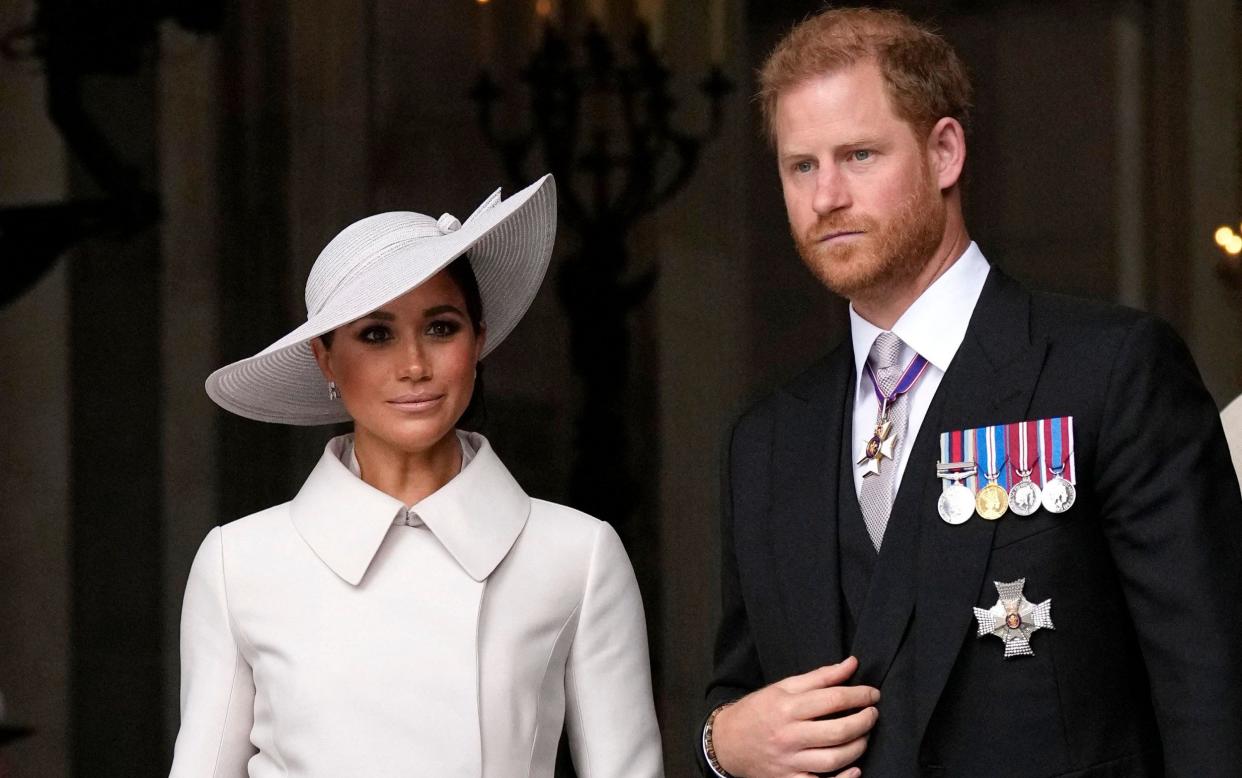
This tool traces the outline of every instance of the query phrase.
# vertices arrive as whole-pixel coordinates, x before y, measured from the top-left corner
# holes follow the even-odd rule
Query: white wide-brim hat
[[[387,212],[367,217],[346,227],[322,251],[311,269],[306,286],[307,321],[257,354],[214,371],[205,382],[208,396],[224,409],[254,420],[299,425],[317,425],[348,421],[350,417],[339,399],[329,399],[327,384],[313,356],[310,340],[363,317],[422,284],[466,252],[478,283],[487,331],[483,355],[491,351],[509,334],[533,301],[548,267],[557,225],[555,181],[547,175],[503,201],[498,189],[462,223],[447,213],[437,219],[415,212]]]

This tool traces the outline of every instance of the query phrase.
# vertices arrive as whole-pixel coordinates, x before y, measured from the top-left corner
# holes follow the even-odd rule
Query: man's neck
[[[889,331],[912,304],[965,253],[970,244],[970,239],[963,224],[958,229],[946,234],[945,239],[916,275],[891,285],[878,286],[864,295],[857,295],[849,301],[859,316],[883,330]]]

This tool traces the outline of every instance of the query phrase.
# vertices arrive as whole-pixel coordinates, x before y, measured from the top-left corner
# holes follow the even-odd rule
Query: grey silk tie
[[[868,532],[875,548],[879,551],[894,499],[897,465],[903,453],[908,422],[909,398],[904,394],[889,403],[888,420],[892,425],[890,436],[896,440],[892,460],[886,459],[880,462],[879,473],[864,477],[859,494],[860,505]],[[881,391],[888,396],[901,378],[902,366],[899,362],[904,343],[892,332],[882,332],[874,342],[868,360]],[[866,379],[858,391],[872,391],[870,379]]]

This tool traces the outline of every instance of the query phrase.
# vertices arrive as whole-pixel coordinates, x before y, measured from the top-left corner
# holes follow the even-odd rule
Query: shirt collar
[[[989,272],[989,264],[973,240],[964,253],[913,302],[891,329],[907,346],[902,355],[903,362],[917,353],[942,372],[946,371],[965,336],[970,319]],[[883,330],[861,317],[851,304],[849,311],[856,375],[862,377],[864,365],[875,339]]]
[[[473,458],[463,457],[463,470],[445,485],[410,508],[464,570],[476,581],[482,581],[502,562],[523,529],[530,512],[530,500],[505,467],[483,435],[459,432],[465,450],[474,451]],[[351,471],[348,465],[353,446],[352,434],[329,440],[322,457],[291,504],[292,522],[302,538],[332,571],[354,586],[360,582],[389,531],[423,531],[393,525],[394,519],[408,508],[399,500],[369,485]]]

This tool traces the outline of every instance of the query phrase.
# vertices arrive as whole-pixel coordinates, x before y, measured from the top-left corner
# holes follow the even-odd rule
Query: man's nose
[[[847,183],[836,169],[831,166],[825,166],[820,168],[815,184],[815,189],[812,206],[815,212],[821,216],[849,206],[852,201]]]

